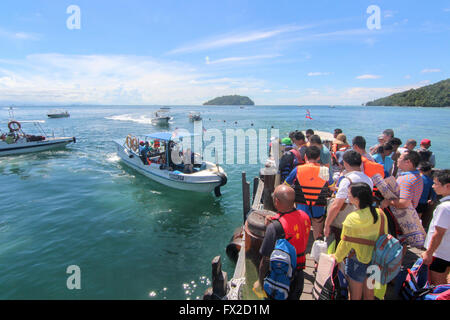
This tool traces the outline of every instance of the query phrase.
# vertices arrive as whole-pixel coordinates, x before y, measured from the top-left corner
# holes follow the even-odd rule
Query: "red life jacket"
[[[279,221],[283,229],[285,237],[295,248],[297,253],[297,269],[304,269],[306,261],[306,251],[309,238],[309,234],[311,229],[311,224],[309,216],[305,212],[301,210],[294,210],[290,212],[282,214],[278,214],[272,219]]]
[[[301,155],[299,151],[300,150],[298,150],[294,148],[292,148],[292,149],[288,151],[291,152],[297,160],[297,165],[300,165],[305,163],[303,159],[302,160]]]

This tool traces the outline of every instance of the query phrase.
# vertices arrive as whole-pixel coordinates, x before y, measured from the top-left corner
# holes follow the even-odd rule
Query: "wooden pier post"
[[[248,212],[249,212],[251,207],[250,200],[250,184],[246,179],[246,173],[244,172],[242,172],[242,187],[243,207],[243,220],[245,223],[247,216]]]
[[[260,179],[257,177],[255,177],[253,181],[253,194],[252,203],[254,203],[257,192],[258,187]]]
[[[261,179],[262,179],[264,183],[263,200],[264,208],[265,210],[276,211],[273,204],[272,194],[275,188],[276,169],[274,168],[270,168],[264,167],[266,168],[261,169],[260,173]]]
[[[227,283],[228,281],[226,272],[222,271],[221,256],[216,256],[212,261],[212,288],[208,288],[205,292],[204,297],[203,295],[203,300],[221,300],[226,296],[227,292]]]

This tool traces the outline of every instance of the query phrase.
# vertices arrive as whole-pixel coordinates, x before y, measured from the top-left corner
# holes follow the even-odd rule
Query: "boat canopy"
[[[322,142],[327,141],[333,141],[334,139],[334,137],[332,133],[322,131],[314,130],[314,134],[319,136],[321,138]],[[302,131],[304,135],[306,135],[306,131]]]
[[[178,133],[164,132],[155,132],[157,133],[153,133],[145,135],[146,138],[155,139],[166,141],[171,141],[173,140],[182,138],[187,137],[199,136],[199,134],[188,133],[182,132]]]

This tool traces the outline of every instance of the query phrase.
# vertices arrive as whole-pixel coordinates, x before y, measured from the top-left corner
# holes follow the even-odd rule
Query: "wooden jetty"
[[[212,262],[212,287],[206,290],[204,297],[205,300],[217,299],[240,300],[254,300],[259,298],[251,292],[254,279],[247,283],[249,275],[248,269],[249,263],[246,258],[245,237],[245,233],[242,225],[240,236],[235,238],[235,244],[240,250],[236,252],[237,260],[233,276],[228,282],[227,279],[227,274],[221,270],[221,256],[215,257]],[[250,184],[247,180],[245,171],[242,175],[243,218],[243,225],[244,225],[248,215],[253,210],[269,210],[274,211],[273,203],[271,194],[279,182],[277,175],[271,168],[263,168],[260,173],[260,177],[253,178],[253,193],[250,192]],[[310,235],[307,249],[304,288],[300,300],[314,300],[312,294],[312,290],[315,278],[314,261],[310,254],[313,242],[313,231]],[[403,261],[403,269],[410,268],[421,255],[423,251],[419,249],[409,247]],[[400,300],[396,286],[392,284],[389,284],[386,291],[385,300]],[[253,274],[253,279],[258,275]],[[252,199],[249,197],[252,193]],[[235,232],[239,231],[239,227]]]

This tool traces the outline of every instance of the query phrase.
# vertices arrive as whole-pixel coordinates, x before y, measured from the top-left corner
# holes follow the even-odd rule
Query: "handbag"
[[[347,217],[350,213],[356,211],[357,209],[354,205],[349,203],[345,203],[341,209],[336,217],[331,224],[331,226],[341,229],[343,228],[343,223]],[[333,203],[334,199],[330,202],[330,206]]]

